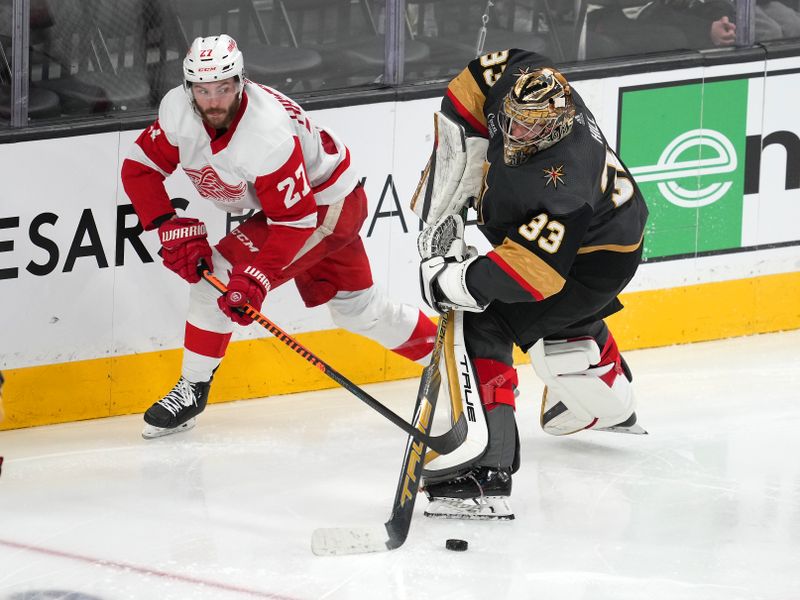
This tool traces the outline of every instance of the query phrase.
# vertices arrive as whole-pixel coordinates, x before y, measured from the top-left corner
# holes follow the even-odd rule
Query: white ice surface
[[[210,406],[192,432],[149,441],[140,438],[141,416],[130,416],[0,433],[0,455],[6,456],[0,483],[0,600],[240,599],[589,600],[800,600],[800,330],[784,333],[626,353],[635,376],[640,421],[650,432],[649,436],[588,432],[563,438],[546,436],[537,425],[541,385],[528,365],[520,368],[522,396],[517,400],[523,467],[515,476],[512,503],[517,520],[502,523],[434,521],[421,516],[426,500],[420,495],[408,542],[396,551],[360,556],[316,557],[309,548],[314,528],[380,525],[388,517],[405,441],[405,435],[342,389]],[[417,384],[416,380],[368,386],[371,394],[410,419]],[[469,551],[457,554],[443,548],[450,536],[469,540]]]

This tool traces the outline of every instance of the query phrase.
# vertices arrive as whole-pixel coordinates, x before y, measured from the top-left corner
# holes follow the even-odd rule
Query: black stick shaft
[[[388,536],[387,547],[391,550],[399,547],[404,543],[409,533],[414,506],[421,480],[426,450],[426,443],[411,436],[408,439],[390,518],[385,524]],[[452,311],[441,315],[437,330],[437,337],[430,365],[425,368],[420,382],[414,415],[412,421],[420,433],[428,434],[431,429],[441,383],[441,374],[439,370],[439,362],[444,344],[444,339],[449,321],[453,315]]]
[[[453,443],[447,433],[434,437],[429,436],[429,428],[423,431],[413,426],[340,373],[309,350],[269,319],[250,305],[246,303],[240,310],[264,328],[331,379],[343,387],[416,440],[438,452],[445,453],[452,451],[463,439],[455,439],[455,446],[451,447]],[[207,266],[201,265],[198,270],[203,278],[222,294],[227,293],[227,287],[209,271]]]

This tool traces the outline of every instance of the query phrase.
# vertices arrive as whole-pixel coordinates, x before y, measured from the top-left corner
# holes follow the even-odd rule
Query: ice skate
[[[483,466],[474,468],[449,480],[431,483],[423,482],[423,489],[430,502],[424,513],[426,517],[472,520],[513,520],[514,515],[509,502],[512,484],[511,473],[507,470]]]
[[[612,426],[593,429],[596,431],[603,431],[641,435],[648,435],[648,433],[642,426],[637,423],[637,416],[635,412],[632,412],[629,418],[624,421]],[[630,369],[624,357],[621,357],[621,364],[625,377],[630,383],[634,380]]]
[[[554,435],[567,435],[583,431],[595,431],[647,435],[648,433],[642,426],[637,423],[637,414],[633,411],[628,418],[616,424],[599,427],[594,426],[597,420],[588,418],[582,421],[577,419],[564,403],[559,401],[553,402],[548,394],[548,390],[546,387],[543,396],[540,420],[542,427],[547,433]]]
[[[641,435],[648,435],[648,433],[642,426],[637,423],[637,417],[634,411],[629,418],[619,424],[607,427],[597,428],[592,429],[595,431],[603,431]]]
[[[146,439],[150,439],[186,431],[194,427],[196,423],[196,418],[204,409],[207,402],[210,386],[210,382],[191,383],[181,376],[174,388],[163,398],[151,406],[144,415],[145,425],[141,435]]]

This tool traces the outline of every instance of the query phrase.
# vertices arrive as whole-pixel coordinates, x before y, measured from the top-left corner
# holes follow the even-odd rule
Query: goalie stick
[[[415,436],[410,435],[407,441],[403,462],[389,520],[382,526],[351,528],[320,528],[313,531],[311,544],[313,553],[320,556],[358,554],[398,549],[407,539],[425,460],[426,444]],[[452,310],[440,315],[435,342],[430,363],[423,371],[417,396],[412,423],[426,438],[432,428],[434,413],[441,385],[441,373],[439,368],[448,326],[454,314]],[[451,255],[459,241],[463,244],[463,225],[459,227],[457,222],[444,218],[422,242],[418,238],[418,248],[421,258]],[[459,213],[462,223],[466,221],[467,208],[463,207]],[[464,416],[463,411],[453,429],[461,422]],[[466,438],[467,428],[464,420],[464,433],[462,441]]]
[[[438,436],[429,436],[430,428],[421,429],[409,423],[340,373],[305,347],[251,305],[247,304],[241,308],[242,312],[264,328],[327,376],[400,428],[418,443],[424,444],[438,452],[445,454],[453,451],[464,441],[467,431],[467,423],[463,414],[450,430]],[[202,261],[198,266],[198,274],[222,294],[227,293],[227,286],[210,272],[208,265]],[[435,356],[439,340],[439,334],[437,329],[437,337],[433,353]]]
[[[414,436],[409,436],[406,447],[402,466],[389,520],[382,526],[351,528],[323,528],[315,530],[312,535],[312,552],[318,556],[358,554],[398,549],[405,541],[409,533],[416,497],[418,493],[426,449],[425,441],[417,441]],[[430,364],[423,371],[412,421],[419,431],[427,436],[432,426],[435,408],[441,384],[441,375],[439,367],[447,326],[453,314],[451,310],[440,317],[437,329],[437,336]]]

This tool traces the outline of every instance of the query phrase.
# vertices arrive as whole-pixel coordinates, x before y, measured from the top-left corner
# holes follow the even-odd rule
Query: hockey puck
[[[466,540],[458,539],[451,539],[446,539],[446,549],[460,552],[468,550],[468,543]]]

